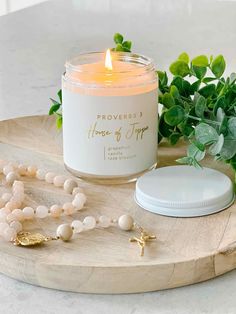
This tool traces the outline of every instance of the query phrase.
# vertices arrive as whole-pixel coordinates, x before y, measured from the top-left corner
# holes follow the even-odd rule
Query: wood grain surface
[[[134,233],[125,232],[113,227],[106,229],[98,229],[86,232],[74,238],[71,242],[53,241],[40,247],[30,248],[17,247],[0,240],[0,272],[12,277],[35,285],[69,291],[93,293],[130,293],[159,290],[181,286],[199,282],[212,278],[236,268],[236,205],[214,215],[194,218],[171,218],[146,212],[135,204],[133,198],[135,183],[117,186],[93,185],[79,180],[79,185],[84,188],[88,198],[87,204],[85,209],[73,217],[64,217],[60,220],[51,218],[29,222],[24,225],[26,230],[39,231],[49,235],[54,235],[57,227],[63,221],[71,222],[74,218],[81,219],[90,214],[96,216],[106,214],[115,218],[124,213],[129,213],[133,215],[138,223],[158,237],[157,241],[150,243],[145,250],[145,256],[139,256],[139,248],[133,243],[129,243],[129,239]],[[63,165],[61,133],[55,129],[54,118],[45,116],[21,118],[0,122],[0,158],[36,165],[60,174],[66,173]],[[31,179],[25,179],[27,197],[26,203],[30,205],[45,204],[49,206],[54,203],[62,204],[72,198],[59,189],[47,184]],[[183,143],[171,149],[167,143],[162,143],[158,149],[159,161],[158,166],[174,165],[176,158],[183,156],[185,149]],[[232,177],[231,169],[223,164],[207,159],[204,164],[210,167],[218,169]],[[0,193],[5,189],[1,186]]]

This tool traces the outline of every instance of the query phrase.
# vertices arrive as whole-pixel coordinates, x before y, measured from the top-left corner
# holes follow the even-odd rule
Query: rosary
[[[0,159],[0,174],[3,174],[4,178],[1,182],[5,185],[11,187],[11,192],[2,194],[0,198],[0,236],[9,242],[25,247],[38,245],[53,240],[57,240],[70,241],[73,235],[90,230],[97,228],[95,227],[108,228],[111,226],[115,226],[125,231],[135,231],[139,233],[139,236],[134,236],[128,241],[137,243],[140,248],[140,255],[143,256],[145,247],[148,242],[156,239],[156,235],[151,235],[135,222],[132,216],[127,214],[121,215],[117,220],[104,215],[99,216],[97,220],[94,216],[86,216],[83,221],[77,220],[73,220],[71,224],[67,223],[61,224],[57,228],[55,237],[46,236],[40,233],[32,233],[23,230],[23,223],[25,220],[40,219],[44,219],[49,216],[56,218],[63,216],[70,216],[83,209],[87,199],[83,190],[78,185],[77,181],[62,175],[57,175],[52,172],[47,172],[43,169],[39,169],[34,166],[26,166],[22,164],[10,163]],[[73,198],[71,202],[64,203],[63,205],[54,204],[49,208],[41,204],[35,208],[23,206],[25,195],[24,183],[20,179],[25,176],[35,178],[53,185],[59,188],[63,188],[66,193],[70,194]]]

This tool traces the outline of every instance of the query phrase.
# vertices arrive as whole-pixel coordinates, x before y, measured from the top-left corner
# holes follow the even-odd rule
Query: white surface
[[[136,184],[136,191],[135,200],[140,206],[149,211],[162,215],[178,217],[191,217],[207,215],[218,212],[230,206],[234,200],[233,184],[229,177],[222,173],[213,169],[207,168],[200,170],[190,166],[183,166],[179,165],[160,168],[149,172],[139,178]]]
[[[118,31],[124,33],[128,39],[132,39],[134,43],[134,50],[154,58],[159,67],[163,69],[184,49],[192,55],[200,53],[224,53],[228,61],[231,70],[236,69],[236,21],[235,17],[236,7],[236,2],[232,1],[202,0],[131,0],[127,1],[115,0],[57,0],[4,16],[0,18],[0,118],[4,119],[21,115],[45,113],[49,106],[48,98],[54,96],[60,85],[60,77],[64,67],[65,58],[79,51],[100,50],[112,45],[112,34]],[[219,314],[234,314],[236,310],[236,270],[219,278],[197,285],[166,291],[135,295],[106,296],[84,295],[54,291],[27,285],[0,275],[0,313],[13,314],[68,314],[190,314],[210,313]]]
[[[3,15],[8,14],[15,11],[20,10],[27,7],[40,3],[47,1],[48,0],[0,0],[0,16]]]

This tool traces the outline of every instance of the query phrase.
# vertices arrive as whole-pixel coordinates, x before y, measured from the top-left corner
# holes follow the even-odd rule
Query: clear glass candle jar
[[[62,78],[63,128],[63,144],[64,162],[67,169],[78,177],[98,183],[120,184],[136,180],[142,173],[155,167],[157,160],[157,116],[158,108],[157,85],[157,78],[152,60],[146,57],[132,53],[112,52],[110,65],[105,62],[105,53],[96,52],[94,53],[82,54],[66,63],[66,71]]]

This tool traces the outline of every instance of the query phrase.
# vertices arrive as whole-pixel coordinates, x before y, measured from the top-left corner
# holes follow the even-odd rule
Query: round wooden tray
[[[139,254],[139,249],[137,245],[129,242],[130,233],[121,231],[116,228],[98,229],[82,234],[69,243],[58,241],[53,241],[39,247],[29,248],[16,247],[8,243],[0,241],[0,272],[17,279],[36,285],[63,290],[80,292],[97,293],[131,293],[166,289],[200,282],[217,276],[235,268],[236,264],[236,205],[232,206],[228,209],[213,215],[195,218],[172,218],[156,215],[145,211],[137,206],[133,200],[134,184],[115,186],[92,185],[85,182],[79,183],[85,190],[88,197],[88,202],[85,210],[76,215],[78,219],[90,214],[97,216],[103,214],[116,217],[126,212],[131,213],[142,226],[157,235],[158,239],[147,246],[143,258]],[[16,119],[0,122],[0,158],[36,165],[60,173],[65,173],[62,159],[61,140],[61,133],[55,129],[54,119],[44,116],[36,116]],[[63,203],[69,197],[61,190],[47,184],[28,179],[26,183],[27,203],[32,205],[41,204]],[[184,146],[179,146],[172,149],[165,143],[159,146],[159,166],[163,166],[173,164],[175,159],[183,155],[185,150]],[[57,226],[61,220],[49,218],[25,224],[25,229],[39,231],[48,235],[54,235]],[[215,163],[211,160],[207,160],[205,164],[232,175],[231,170],[221,163]],[[62,219],[69,222],[74,218],[68,217]]]

